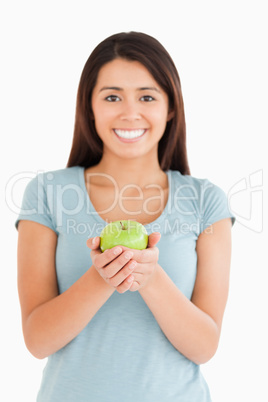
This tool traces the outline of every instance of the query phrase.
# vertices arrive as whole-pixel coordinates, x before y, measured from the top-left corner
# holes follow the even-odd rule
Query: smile
[[[140,137],[145,133],[146,129],[127,130],[116,129],[114,129],[115,134],[121,138],[126,139],[134,139]]]

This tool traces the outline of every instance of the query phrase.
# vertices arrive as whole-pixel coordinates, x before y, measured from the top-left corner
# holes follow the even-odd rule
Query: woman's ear
[[[174,110],[170,110],[167,117],[167,122],[168,122],[173,118],[175,114]]]

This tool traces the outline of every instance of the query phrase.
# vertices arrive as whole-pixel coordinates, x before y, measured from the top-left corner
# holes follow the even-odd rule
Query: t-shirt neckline
[[[102,218],[99,214],[95,209],[94,205],[92,203],[86,187],[85,179],[84,175],[85,169],[85,167],[83,167],[79,166],[79,179],[80,183],[85,195],[87,202],[90,206],[90,211],[93,212],[93,217],[99,222],[103,224],[108,224],[108,222]],[[153,225],[158,224],[164,219],[170,209],[171,199],[171,193],[172,185],[171,181],[172,179],[170,170],[169,170],[165,172],[167,174],[169,190],[168,188],[168,199],[166,204],[160,216],[153,221],[145,225],[144,224],[145,228]]]

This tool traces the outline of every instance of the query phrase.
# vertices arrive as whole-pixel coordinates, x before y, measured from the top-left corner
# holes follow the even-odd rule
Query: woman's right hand
[[[122,293],[126,292],[131,286],[133,282],[134,278],[131,274],[135,268],[137,264],[135,260],[132,260],[133,254],[130,250],[123,251],[123,249],[119,246],[114,247],[103,252],[102,253],[99,247],[100,241],[100,237],[93,238],[89,238],[87,241],[87,245],[91,250],[91,256],[92,262],[95,268],[100,275],[105,281],[107,283],[117,291],[117,292]]]

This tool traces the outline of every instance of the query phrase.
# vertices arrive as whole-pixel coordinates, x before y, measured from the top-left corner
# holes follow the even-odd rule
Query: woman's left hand
[[[159,254],[159,250],[156,246],[160,239],[162,235],[158,232],[154,232],[149,235],[148,244],[147,249],[141,250],[131,249],[134,255],[133,254],[132,260],[134,260],[138,263],[132,273],[134,277],[134,281],[129,289],[131,291],[135,291],[139,290],[149,283],[153,276],[155,272],[157,265]],[[123,250],[127,250],[127,247],[121,246]]]

